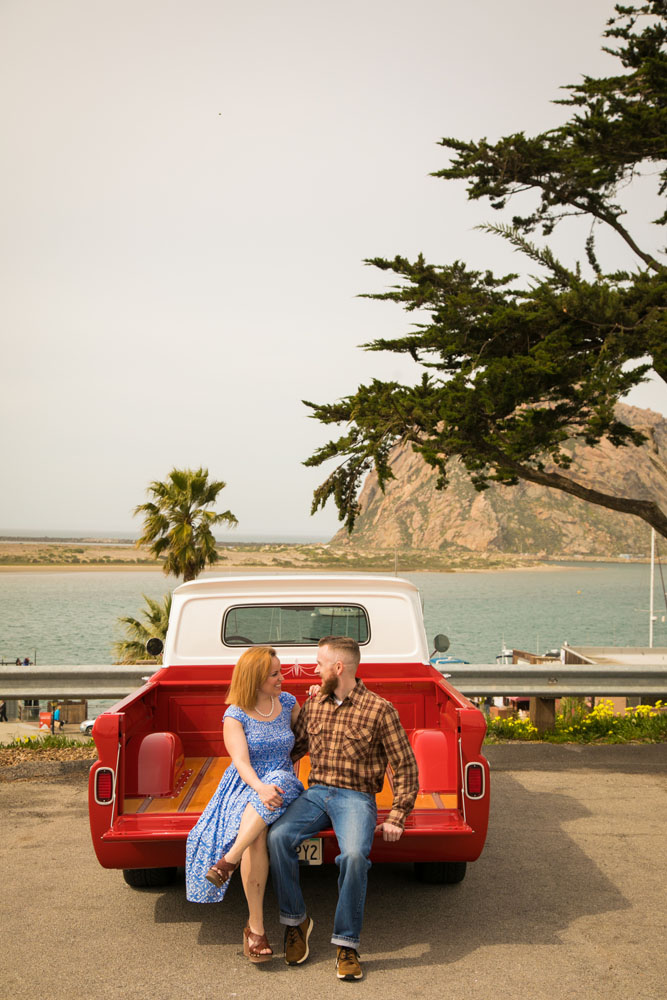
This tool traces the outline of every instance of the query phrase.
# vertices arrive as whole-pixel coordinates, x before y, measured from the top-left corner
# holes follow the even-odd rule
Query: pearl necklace
[[[256,713],[263,717],[268,718],[273,714],[274,708],[274,696],[271,696],[271,707],[269,712],[265,713],[261,711],[256,707],[255,709]]]

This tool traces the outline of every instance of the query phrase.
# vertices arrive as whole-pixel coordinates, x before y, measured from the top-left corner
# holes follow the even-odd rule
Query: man
[[[330,636],[320,639],[316,671],[323,682],[318,694],[304,703],[296,722],[293,760],[310,753],[311,769],[308,788],[269,830],[269,847],[273,880],[280,907],[280,920],[285,926],[285,960],[288,965],[299,965],[308,958],[313,920],[308,917],[299,883],[298,847],[302,841],[331,825],[338,842],[339,893],[331,942],[337,946],[336,974],[340,980],[359,980],[363,976],[358,954],[372,842],[377,829],[385,841],[394,842],[401,837],[407,816],[413,807],[418,789],[417,763],[394,706],[369,690],[355,677],[360,658],[359,644],[351,638]],[[376,828],[377,816],[375,794],[381,790],[388,762],[393,772],[393,806],[386,821]]]

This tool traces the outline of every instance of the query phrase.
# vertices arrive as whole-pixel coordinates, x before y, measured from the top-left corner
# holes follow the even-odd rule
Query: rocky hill
[[[334,544],[383,548],[444,550],[449,548],[472,552],[530,553],[541,556],[594,556],[645,555],[649,548],[650,528],[643,520],[582,501],[563,492],[522,482],[513,488],[494,485],[482,493],[476,492],[458,461],[450,463],[450,484],[445,492],[435,490],[436,474],[408,447],[395,450],[391,463],[396,477],[382,494],[374,474],[369,475],[360,494],[361,512],[351,540],[343,530],[334,537]],[[594,449],[577,443],[570,446],[574,460],[569,475],[587,485],[620,495],[658,499],[667,507],[667,420],[653,411],[618,405],[618,418],[648,435],[645,445],[615,448],[606,441]]]

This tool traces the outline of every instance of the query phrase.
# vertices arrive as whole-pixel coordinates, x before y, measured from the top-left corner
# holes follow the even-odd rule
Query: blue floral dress
[[[224,897],[229,881],[219,888],[206,880],[205,875],[212,865],[230,849],[237,836],[242,816],[247,805],[251,804],[268,825],[272,824],[303,791],[303,786],[295,775],[290,755],[294,742],[294,736],[291,727],[291,713],[296,700],[292,694],[282,691],[279,697],[282,708],[280,715],[270,722],[262,722],[250,717],[243,709],[233,705],[227,709],[223,718],[234,718],[241,722],[247,739],[250,763],[261,780],[266,784],[274,783],[284,790],[282,807],[274,810],[268,810],[255,791],[244,782],[233,763],[226,769],[216,791],[188,836],[186,850],[186,892],[188,900],[201,903],[220,902]]]

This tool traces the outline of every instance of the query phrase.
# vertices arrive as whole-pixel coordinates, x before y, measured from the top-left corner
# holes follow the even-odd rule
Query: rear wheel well
[[[123,870],[123,876],[126,883],[133,888],[152,888],[164,886],[171,884],[175,880],[177,871],[176,867],[129,869]]]
[[[461,882],[465,876],[468,862],[462,861],[452,861],[450,862],[415,862],[414,867],[417,880],[426,884],[455,884]]]

